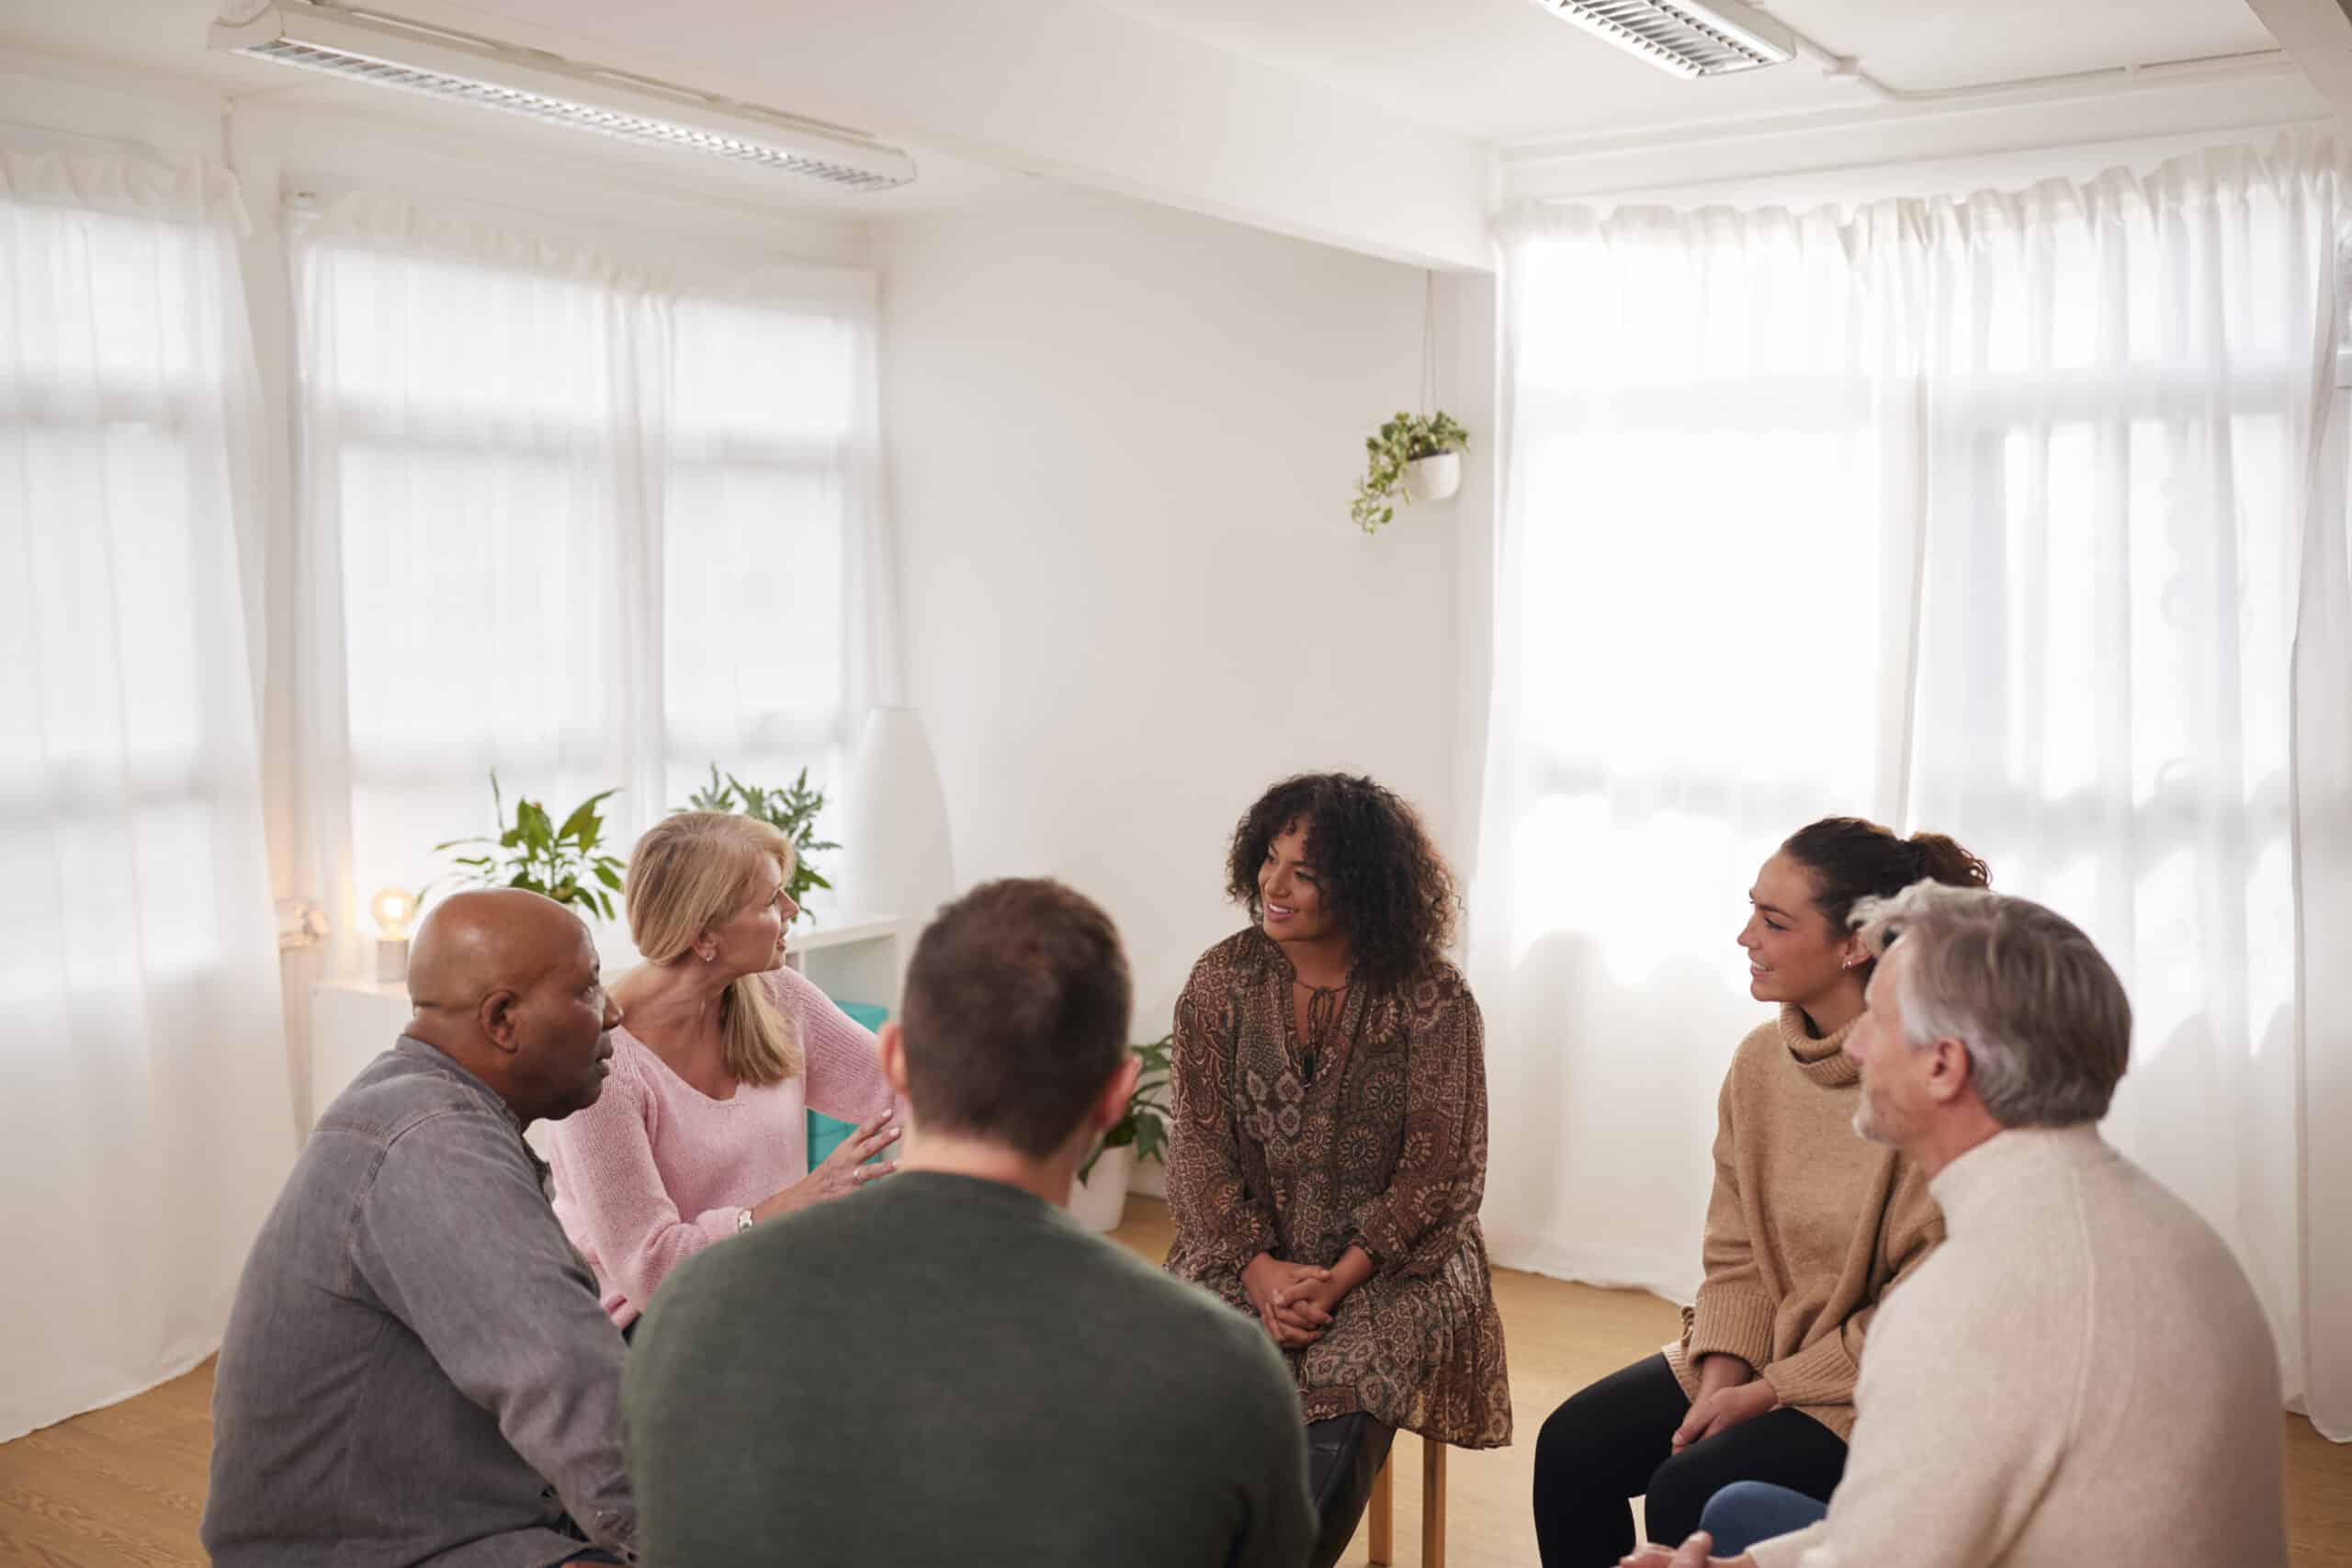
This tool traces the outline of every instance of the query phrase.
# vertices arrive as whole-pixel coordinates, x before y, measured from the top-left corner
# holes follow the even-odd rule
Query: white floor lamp
[[[881,706],[870,711],[852,767],[844,797],[842,906],[848,918],[889,915],[906,921],[909,941],[954,893],[954,865],[946,807],[934,760],[917,713],[907,706]]]

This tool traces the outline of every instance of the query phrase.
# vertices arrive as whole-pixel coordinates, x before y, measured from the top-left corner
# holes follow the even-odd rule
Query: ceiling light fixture
[[[290,0],[254,5],[246,0],[211,26],[209,42],[212,49],[491,108],[626,141],[723,157],[859,192],[910,184],[916,172],[910,155],[860,133],[624,72],[578,63],[558,56],[362,9]]]
[[[1540,8],[1611,42],[1657,67],[1686,79],[1726,75],[1786,62],[1794,58],[1794,39],[1789,29],[1739,0],[1532,0]]]

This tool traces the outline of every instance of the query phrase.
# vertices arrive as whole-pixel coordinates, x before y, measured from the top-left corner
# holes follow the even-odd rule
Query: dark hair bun
[[[1855,902],[1865,897],[1887,897],[1925,878],[1958,886],[1984,887],[1990,884],[1987,864],[1947,835],[1921,831],[1905,840],[1883,826],[1857,818],[1828,818],[1805,826],[1785,841],[1781,849],[1811,873],[1815,904],[1836,931],[1844,931]]]
[[[1912,835],[1907,843],[1918,855],[1920,868],[1918,878],[1955,886],[1983,888],[1990,886],[1990,874],[1988,864],[1947,835],[1922,831]]]

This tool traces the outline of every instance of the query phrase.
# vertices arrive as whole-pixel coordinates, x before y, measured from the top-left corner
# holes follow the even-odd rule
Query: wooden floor
[[[181,1379],[115,1407],[77,1417],[0,1448],[0,1564],[63,1568],[202,1564],[195,1532],[206,1489],[212,1368],[209,1361]],[[1533,1568],[1536,1557],[1528,1504],[1534,1433],[1544,1414],[1575,1389],[1664,1343],[1677,1329],[1676,1309],[1647,1294],[1594,1289],[1505,1270],[1497,1272],[1496,1291],[1508,1340],[1520,1439],[1509,1450],[1449,1455],[1448,1539],[1451,1568]],[[2290,1526],[2294,1568],[2352,1568],[2352,1447],[2329,1444],[2299,1416],[2286,1422]],[[1397,1439],[1396,1542],[1398,1564],[1418,1564],[1420,1509],[1418,1438]],[[1118,1237],[1157,1262],[1170,1236],[1164,1208],[1156,1201],[1137,1198]],[[1348,1561],[1363,1562],[1367,1545],[1362,1530]]]

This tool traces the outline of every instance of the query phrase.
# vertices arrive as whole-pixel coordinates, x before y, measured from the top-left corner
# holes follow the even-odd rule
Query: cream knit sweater
[[[1917,1168],[1889,1149],[1863,1141],[1850,1126],[1859,1098],[1859,1068],[1841,1050],[1851,1025],[1825,1039],[1811,1038],[1801,1009],[1784,1005],[1777,1019],[1758,1028],[1739,1045],[1720,1092],[1713,1184],[1703,1236],[1704,1277],[1680,1341],[1665,1351],[1687,1395],[1696,1398],[1698,1357],[1717,1351],[1739,1356],[1773,1387],[1780,1404],[1799,1408],[1846,1438],[1853,1423],[1853,1392],[1865,1336],[1883,1292],[1927,1258],[1942,1236],[1942,1220]]]
[[[1750,1549],[1762,1568],[2074,1568],[2088,1563],[2163,1563],[2192,1568],[2284,1568],[2281,1390],[2273,1341],[2256,1300],[2227,1247],[2187,1205],[2111,1149],[2092,1126],[2006,1131],[1951,1163],[1931,1184],[1949,1223],[1949,1240],[1886,1303],[1870,1340],[1849,1465],[1823,1523]]]

